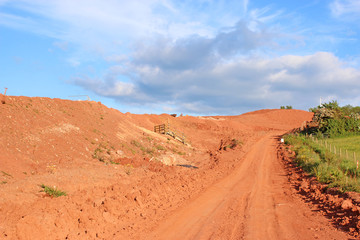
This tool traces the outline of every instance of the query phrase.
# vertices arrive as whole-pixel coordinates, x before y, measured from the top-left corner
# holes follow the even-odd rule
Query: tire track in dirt
[[[273,132],[266,135],[256,142],[239,162],[233,172],[210,187],[187,205],[177,210],[169,217],[160,222],[156,229],[144,239],[348,239],[348,235],[333,228],[326,218],[319,213],[313,212],[294,194],[287,181],[286,175],[277,157],[276,148],[278,141],[276,136],[280,133]]]

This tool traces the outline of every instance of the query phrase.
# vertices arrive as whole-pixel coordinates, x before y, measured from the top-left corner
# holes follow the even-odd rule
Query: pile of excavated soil
[[[245,155],[254,143],[270,132],[280,134],[300,126],[302,122],[311,120],[313,113],[297,110],[263,110],[236,116],[193,117],[189,116],[173,117],[167,114],[157,115],[137,115],[128,113],[124,114],[114,109],[110,109],[98,102],[86,101],[73,101],[45,98],[11,97],[6,98],[5,104],[0,104],[0,143],[0,239],[136,239],[149,233],[162,221],[166,220],[173,212],[189,203],[212,185],[231,173],[243,160]],[[186,146],[168,136],[153,132],[154,125],[169,123],[173,129],[186,135]],[[54,187],[66,192],[67,196],[53,198],[42,192],[41,184]]]

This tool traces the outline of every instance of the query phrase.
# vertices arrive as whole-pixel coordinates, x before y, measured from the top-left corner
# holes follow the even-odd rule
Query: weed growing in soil
[[[136,147],[141,148],[142,146],[138,141],[134,140],[132,140],[131,143],[133,145]]]
[[[100,162],[109,163],[109,162],[112,163],[114,157],[115,147],[108,142],[102,142],[98,144],[97,148],[95,148],[94,152],[92,155],[92,156],[94,159],[98,159]]]
[[[177,154],[181,156],[186,155],[186,153],[184,152],[178,151]]]
[[[56,197],[65,196],[67,195],[66,192],[59,190],[54,187],[55,188],[42,184],[41,183],[40,187],[43,188],[42,192],[44,192],[48,195],[52,197]]]
[[[127,175],[130,175],[132,171],[133,167],[131,164],[127,164],[124,166],[124,170]]]
[[[95,159],[97,159],[102,162],[103,162],[106,160],[100,155],[103,151],[100,146],[98,147],[94,150],[94,154],[91,156]]]
[[[164,147],[160,145],[156,145],[155,147],[156,149],[161,151],[165,150],[165,147]]]
[[[152,157],[154,155],[155,149],[146,147],[142,145],[142,144],[135,140],[133,140],[132,139],[131,144],[134,146],[140,149],[143,154],[143,155],[147,154]]]
[[[227,148],[234,149],[236,146],[241,145],[242,145],[242,141],[237,139],[232,139],[230,145],[229,143],[226,147],[225,145],[225,151],[226,149]]]
[[[3,171],[0,172],[4,175],[2,176],[6,176],[11,177],[13,176]]]

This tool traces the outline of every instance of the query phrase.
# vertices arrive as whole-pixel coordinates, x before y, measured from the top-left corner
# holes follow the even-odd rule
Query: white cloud
[[[285,104],[303,108],[308,108],[316,104],[320,96],[324,98],[335,96],[339,99],[346,99],[356,97],[360,94],[360,71],[348,66],[331,53],[320,52],[305,56],[296,56],[288,55],[270,59],[250,57],[237,59],[231,62],[217,62],[211,69],[188,66],[186,70],[178,71],[167,67],[149,65],[145,66],[131,66],[130,72],[134,73],[138,77],[131,78],[131,85],[115,78],[107,85],[99,81],[91,87],[88,80],[82,82],[83,86],[108,96],[130,103],[144,104],[144,99],[150,104],[162,104],[167,101],[171,102],[171,106],[166,106],[178,111],[199,114],[219,114],[229,113],[234,114],[245,111],[266,107],[278,107]],[[115,89],[112,93],[98,91],[99,86],[110,89],[120,83],[119,95]],[[303,102],[299,101],[304,98]]]
[[[360,1],[356,0],[334,0],[330,5],[330,7],[331,11],[334,16],[339,18],[341,17],[360,18]]]
[[[10,11],[6,14],[2,14],[0,19],[0,24],[20,29],[38,33],[63,41],[78,44],[81,46],[89,46],[99,43],[105,46],[115,40],[122,39],[123,46],[130,41],[155,35],[169,36],[175,39],[196,34],[202,36],[211,36],[218,27],[210,27],[207,21],[211,21],[213,25],[222,21],[210,16],[202,17],[201,14],[189,12],[192,2],[177,3],[178,7],[173,5],[172,1],[162,0],[140,0],[126,1],[108,0],[105,2],[101,0],[55,0],[51,1],[39,0],[15,0],[2,3],[10,8],[22,11],[26,13],[27,17],[21,17]],[[208,6],[209,9],[218,4],[209,1]],[[110,44],[109,49],[115,46]]]

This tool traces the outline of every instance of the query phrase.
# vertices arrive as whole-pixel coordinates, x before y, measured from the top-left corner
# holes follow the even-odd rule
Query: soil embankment
[[[175,118],[168,115],[143,115],[125,114],[96,102],[83,101],[79,102],[44,98],[8,97],[5,104],[0,105],[1,132],[0,165],[0,239],[198,239],[347,239],[347,234],[336,230],[324,216],[311,210],[290,186],[285,171],[276,155],[277,136],[300,125],[303,121],[312,119],[311,113],[295,110],[263,110],[232,117],[198,117],[184,116]],[[188,145],[184,145],[168,137],[152,132],[154,125],[168,122],[176,130],[185,134]],[[67,196],[51,198],[41,191],[40,184],[52,186],[67,192]],[[191,168],[177,166],[178,164],[199,167]]]

